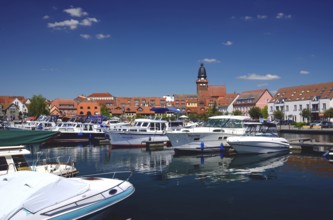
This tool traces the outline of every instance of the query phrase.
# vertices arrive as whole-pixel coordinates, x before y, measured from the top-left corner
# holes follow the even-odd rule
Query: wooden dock
[[[314,139],[307,138],[303,138],[301,139],[296,139],[288,140],[290,145],[290,149],[293,150],[302,150],[318,152],[324,152],[328,151],[333,150],[333,143],[327,142],[316,142],[316,140]]]
[[[144,142],[146,146],[146,150],[149,151],[161,150],[166,149],[167,145],[167,142],[165,141],[148,141]]]

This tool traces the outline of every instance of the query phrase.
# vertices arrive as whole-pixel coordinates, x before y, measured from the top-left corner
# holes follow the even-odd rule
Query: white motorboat
[[[28,171],[21,171],[9,174],[0,177],[0,194],[3,198],[0,202],[0,219],[4,219],[19,220],[23,219],[28,220],[51,219],[76,219],[84,217],[90,217],[95,213],[103,210],[125,199],[134,193],[135,189],[131,183],[127,181],[116,179],[91,177],[71,178],[66,178],[50,174]]]
[[[53,130],[53,131],[57,131],[60,132],[60,135],[56,137],[51,139],[49,142],[98,142],[107,138],[103,128],[100,127],[100,126],[93,123],[71,122],[58,122]]]
[[[0,175],[3,175],[24,170],[29,170],[33,171],[46,173],[50,173],[61,176],[70,177],[77,175],[79,173],[74,164],[74,162],[70,161],[70,158],[65,162],[60,161],[60,157],[52,158],[41,158],[42,154],[39,152],[36,161],[30,163],[25,159],[25,155],[31,154],[32,153],[22,145],[18,146],[0,146]]]
[[[173,131],[167,131],[166,135],[169,139],[170,143],[177,154],[184,153],[198,153],[220,151],[224,149],[227,144],[226,139],[230,136],[243,135],[246,130],[245,122],[250,119],[250,117],[244,116],[238,116],[224,115],[222,116],[217,116],[209,117],[209,119],[202,124],[204,125],[197,127],[186,127],[179,130]]]
[[[239,154],[262,153],[270,153],[284,151],[288,151],[290,146],[288,141],[284,138],[277,136],[276,124],[270,123],[253,123],[248,125],[246,132],[243,136],[239,136],[229,137],[227,140],[228,144]]]
[[[9,123],[6,127],[6,129],[11,130],[54,130],[52,129],[56,126],[57,116],[52,116],[40,115],[38,119],[34,121],[28,120],[22,123],[13,123],[15,122]]]
[[[110,131],[109,134],[111,144],[113,148],[122,147],[145,147],[147,142],[152,142],[161,143],[167,147],[169,140],[165,133],[169,126],[167,121],[163,120],[153,119],[136,119],[133,126],[122,126],[117,129]]]
[[[114,117],[110,119],[102,122],[101,126],[105,129],[103,130],[107,132],[111,130],[116,130],[121,129],[122,126],[129,126],[129,122],[123,122],[119,120],[121,119]]]

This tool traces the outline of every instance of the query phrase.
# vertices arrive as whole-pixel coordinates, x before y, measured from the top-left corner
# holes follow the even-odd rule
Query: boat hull
[[[146,132],[119,132],[115,131],[110,133],[110,142],[113,148],[120,148],[124,147],[131,148],[139,148],[146,147],[146,143],[149,142],[165,142],[165,146],[169,145],[169,140],[167,136],[165,134],[161,133],[160,134],[154,133],[150,134]]]
[[[219,132],[213,133],[214,132],[206,133],[180,133],[172,132],[166,134],[170,141],[171,145],[174,150],[176,154],[197,154],[217,152],[221,152],[225,150],[225,148],[229,148],[229,144],[226,142],[227,138],[235,134],[228,134]]]
[[[53,138],[48,141],[48,143],[57,142],[55,143],[62,142],[60,143],[69,142],[92,142],[97,143],[101,140],[104,140],[108,138],[104,132],[97,133],[83,132],[60,132],[60,135]]]
[[[227,142],[228,142],[231,147],[238,153],[240,154],[271,153],[284,151],[288,151],[290,146],[288,142],[284,138],[274,137],[250,137],[243,136],[241,137],[234,137],[228,138]]]
[[[134,187],[130,187],[125,191],[115,196],[109,198],[102,201],[98,202],[92,204],[81,208],[69,213],[67,213],[58,217],[52,218],[52,220],[61,220],[76,219],[86,217],[92,217],[94,214],[106,209],[111,206],[125,199],[134,193],[135,190]]]

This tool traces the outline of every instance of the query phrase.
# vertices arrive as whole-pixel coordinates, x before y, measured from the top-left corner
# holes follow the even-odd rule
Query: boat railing
[[[61,165],[65,165],[65,171],[68,171],[70,168],[75,169],[75,162],[71,160],[71,157],[69,156],[62,156],[52,157],[48,157],[41,159],[41,157],[43,154],[43,152],[37,152],[37,159],[31,163],[33,165],[31,166],[33,171],[36,171],[38,165],[55,165],[55,170],[57,170],[62,171],[59,169]],[[59,160],[63,157],[67,157],[69,159],[63,161]]]

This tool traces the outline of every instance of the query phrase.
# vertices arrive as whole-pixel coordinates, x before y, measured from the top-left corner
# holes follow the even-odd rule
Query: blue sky
[[[49,99],[60,98],[74,98],[81,94],[86,95],[96,92],[108,92],[115,96],[145,96],[158,97],[175,94],[195,94],[197,73],[201,63],[205,63],[209,85],[226,85],[228,93],[267,88],[273,93],[279,88],[332,81],[333,51],[333,14],[330,0],[187,0],[39,0],[0,0],[0,64],[1,80],[0,95],[21,95],[28,97],[40,94]]]

